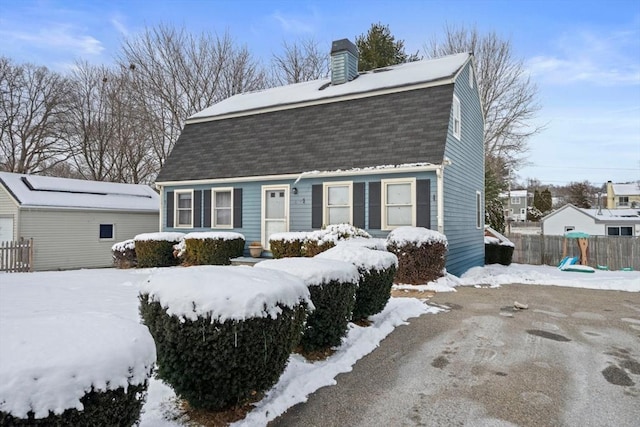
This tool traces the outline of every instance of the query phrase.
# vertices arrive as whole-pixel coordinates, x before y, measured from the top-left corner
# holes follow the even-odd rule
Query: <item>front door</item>
[[[289,210],[289,185],[284,186],[262,186],[262,241],[264,249],[269,250],[269,238],[273,233],[287,232],[289,228],[288,214]]]

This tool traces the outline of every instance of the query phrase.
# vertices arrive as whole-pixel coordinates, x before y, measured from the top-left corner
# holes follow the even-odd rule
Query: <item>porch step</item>
[[[231,258],[231,265],[235,265],[237,266],[241,265],[248,266],[253,266],[258,263],[267,259],[269,258],[265,258],[243,257],[239,257],[235,258]]]

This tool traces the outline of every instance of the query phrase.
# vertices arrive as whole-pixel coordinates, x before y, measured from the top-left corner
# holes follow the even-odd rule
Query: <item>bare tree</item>
[[[146,133],[153,154],[157,172],[170,153],[188,117],[197,112],[236,93],[263,88],[266,83],[265,76],[246,48],[237,48],[227,33],[221,37],[203,33],[196,37],[183,29],[177,29],[163,24],[146,30],[141,36],[125,40],[118,61],[120,67],[131,69],[132,89],[140,104],[136,111],[142,123],[146,123]]]
[[[67,102],[66,98],[68,83],[64,77],[43,67],[30,64],[17,64],[5,57],[0,57],[0,170],[22,173],[42,173],[66,160],[68,154],[61,139],[63,118],[67,112]]]
[[[538,90],[527,74],[522,60],[515,57],[509,40],[505,40],[493,31],[482,36],[476,28],[468,29],[463,27],[457,28],[446,26],[443,41],[434,38],[424,48],[427,57],[434,57],[463,52],[473,52],[475,57],[478,87],[483,110],[485,125],[484,143],[487,162],[486,166],[496,171],[501,168],[514,169],[521,164],[528,149],[527,140],[533,135],[541,131],[544,127],[533,125],[532,120],[541,108],[538,102]]]
[[[307,40],[298,41],[291,43],[283,42],[282,47],[283,52],[272,56],[271,63],[273,80],[278,85],[284,85],[314,80],[322,78],[327,76],[329,71],[329,58],[328,49],[321,50],[317,42],[313,39],[305,39]]]

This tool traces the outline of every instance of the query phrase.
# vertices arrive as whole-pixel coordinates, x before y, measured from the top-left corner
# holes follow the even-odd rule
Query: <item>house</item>
[[[248,241],[260,241],[268,251],[270,235],[277,232],[319,229],[328,224],[347,223],[366,230],[375,237],[385,237],[391,229],[404,225],[430,228],[446,234],[449,244],[447,270],[459,275],[469,268],[483,264],[484,184],[483,119],[474,70],[473,56],[467,53],[387,67],[359,74],[357,70],[358,50],[351,41],[343,39],[332,43],[330,78],[301,83],[233,96],[190,117],[157,179],[161,197],[161,225],[165,231],[230,230],[242,233]]]
[[[640,182],[621,184],[615,184],[610,181],[608,181],[606,185],[607,193],[607,209],[614,209],[640,208]]]
[[[585,232],[590,235],[601,236],[640,236],[640,209],[588,209],[575,207],[574,205],[568,204],[544,217],[541,221],[542,227],[542,234],[547,235],[564,235],[566,232],[575,230]]]
[[[139,233],[158,231],[160,198],[150,186],[100,182],[0,172],[0,241],[13,241],[32,238],[34,243],[33,270],[48,270],[105,267],[112,266],[111,246],[116,242],[128,239]]]
[[[505,217],[508,220],[519,222],[523,222],[527,220],[528,200],[528,194],[527,190],[513,190],[505,193],[500,193],[499,197],[502,199],[504,208]]]

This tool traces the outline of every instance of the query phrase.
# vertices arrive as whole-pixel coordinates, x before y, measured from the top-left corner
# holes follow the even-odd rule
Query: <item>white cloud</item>
[[[57,25],[47,28],[42,28],[36,32],[0,30],[0,35],[6,39],[40,48],[55,49],[75,52],[79,54],[94,55],[99,55],[105,49],[101,42],[92,36],[79,34],[77,30],[69,25]]]
[[[300,34],[313,33],[314,31],[314,25],[298,17],[287,16],[278,11],[277,11],[270,16],[277,21],[285,32]]]
[[[633,30],[618,30],[605,34],[597,33],[593,31],[576,31],[566,33],[555,42],[556,54],[535,56],[527,63],[532,74],[537,80],[552,84],[587,83],[605,86],[624,85],[640,85],[640,57],[636,54],[640,49],[640,31],[634,28]]]
[[[116,30],[122,35],[126,37],[130,33],[123,21],[124,21],[123,17],[118,15],[119,16],[113,16],[110,20],[111,23]]]

